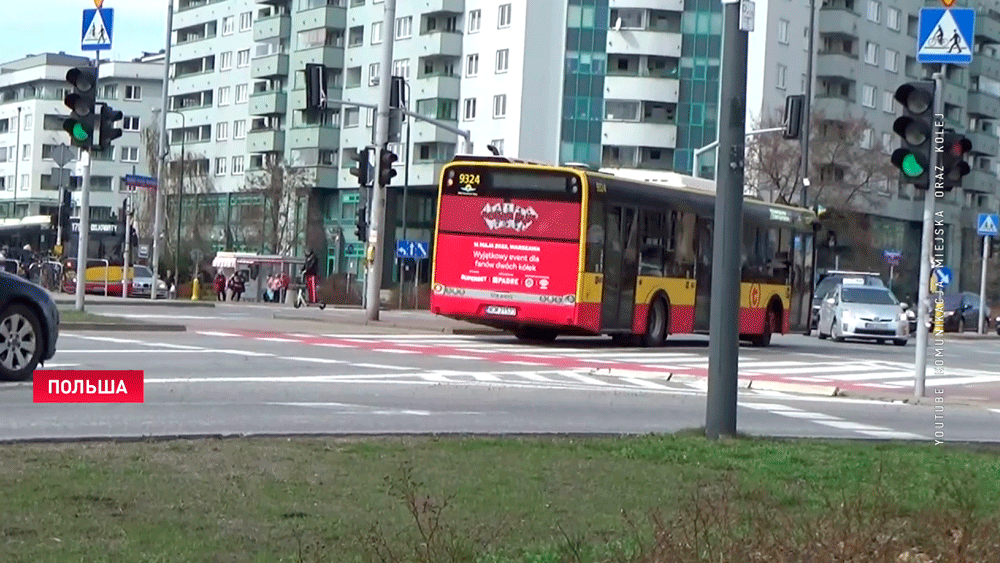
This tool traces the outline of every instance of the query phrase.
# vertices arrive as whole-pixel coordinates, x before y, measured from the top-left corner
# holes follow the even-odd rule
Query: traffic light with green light
[[[70,116],[63,121],[63,129],[69,134],[72,145],[87,150],[92,148],[94,140],[96,92],[98,73],[96,67],[74,67],[66,73],[66,80],[72,87],[72,91],[64,98],[64,103],[71,111]]]
[[[961,187],[963,177],[971,172],[971,166],[964,160],[965,154],[972,150],[972,142],[963,135],[949,132],[944,135],[944,143],[943,150],[939,155],[940,160],[939,164],[943,177],[942,185],[939,189],[946,192],[956,187]]]
[[[892,153],[891,161],[900,171],[900,184],[912,184],[921,189],[929,189],[931,184],[930,162],[934,148],[933,141],[935,83],[931,81],[918,81],[904,84],[895,91],[895,98],[903,108],[903,115],[894,122],[893,131],[902,138],[901,147]]]

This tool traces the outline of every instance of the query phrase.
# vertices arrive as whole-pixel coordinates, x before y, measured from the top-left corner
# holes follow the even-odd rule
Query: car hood
[[[903,311],[899,305],[881,305],[858,303],[842,303],[840,309],[851,312],[855,316],[861,319],[867,320],[888,322],[898,320],[900,315]]]

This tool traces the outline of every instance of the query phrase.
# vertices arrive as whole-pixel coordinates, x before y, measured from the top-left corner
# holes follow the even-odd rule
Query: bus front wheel
[[[648,310],[646,329],[645,333],[642,337],[642,344],[646,347],[658,347],[663,345],[667,335],[667,308],[662,298],[656,297]]]

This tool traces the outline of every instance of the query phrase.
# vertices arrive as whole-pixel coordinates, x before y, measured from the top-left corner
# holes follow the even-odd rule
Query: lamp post
[[[168,113],[179,115],[182,121],[181,132],[181,156],[178,185],[178,200],[177,207],[178,211],[177,222],[177,233],[174,264],[175,285],[180,283],[179,274],[179,257],[181,249],[181,230],[182,224],[181,220],[186,154],[185,150],[186,134],[186,115],[180,112],[173,110],[168,110]]]

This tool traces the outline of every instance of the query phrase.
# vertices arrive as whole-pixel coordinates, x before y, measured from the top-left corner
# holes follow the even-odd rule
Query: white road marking
[[[474,356],[452,355],[440,355],[441,358],[453,359],[468,360],[482,360],[485,358]]]
[[[519,365],[538,366],[545,365],[544,363],[525,361],[502,361],[503,364]]]
[[[196,331],[196,334],[207,336],[224,337],[237,337],[241,335],[231,333],[212,331]]]
[[[406,370],[414,369],[416,368],[397,366],[368,363],[356,363],[351,366],[358,367],[363,367],[377,369],[383,369]]]
[[[272,342],[291,343],[299,343],[302,341],[295,339],[284,338],[276,337],[254,337],[255,340],[260,341]]]
[[[350,363],[342,360],[338,360],[322,358],[300,357],[287,357],[277,356],[283,359],[294,361],[307,362],[314,363],[337,364],[341,364]]]

